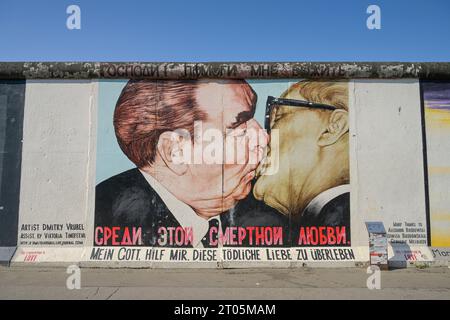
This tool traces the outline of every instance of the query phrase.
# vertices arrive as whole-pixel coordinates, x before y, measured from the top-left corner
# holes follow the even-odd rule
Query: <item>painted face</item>
[[[201,164],[194,164],[190,166],[191,173],[195,180],[195,185],[192,189],[196,191],[198,204],[194,208],[201,208],[201,213],[205,216],[214,216],[233,207],[237,201],[246,197],[251,189],[251,181],[255,175],[255,170],[261,159],[268,141],[268,137],[253,117],[256,98],[249,86],[236,83],[207,82],[198,87],[197,98],[197,103],[208,115],[206,120],[201,123],[201,130],[203,137],[194,137],[203,140],[202,144],[203,160]],[[221,151],[220,155],[216,154]]]
[[[282,213],[288,215],[301,206],[300,202],[308,188],[308,180],[312,171],[319,161],[320,157],[320,149],[317,142],[326,123],[326,115],[328,111],[316,110],[309,108],[299,108],[287,106],[278,106],[273,109],[271,115],[271,128],[272,132],[278,129],[279,139],[271,139],[268,151],[268,159],[273,159],[279,163],[273,161],[259,167],[257,171],[267,172],[271,171],[276,173],[269,175],[261,175],[258,179],[253,191],[256,198],[265,202]],[[295,97],[285,97],[293,99],[307,100],[297,94]],[[278,157],[271,157],[271,153],[278,150]]]

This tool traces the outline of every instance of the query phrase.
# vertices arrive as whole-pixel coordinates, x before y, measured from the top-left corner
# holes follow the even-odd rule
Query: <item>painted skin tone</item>
[[[189,147],[193,150],[193,141],[187,140],[180,136],[173,140],[173,132],[166,132],[161,134],[154,163],[150,167],[141,168],[154,177],[170,192],[180,200],[192,207],[197,214],[206,219],[220,214],[234,207],[238,201],[246,197],[251,190],[251,182],[255,175],[255,171],[264,154],[264,150],[268,142],[268,135],[264,133],[259,135],[257,143],[250,143],[245,133],[250,130],[264,132],[258,123],[253,119],[256,97],[249,87],[229,81],[221,81],[213,82],[209,81],[200,84],[196,94],[197,103],[208,115],[206,120],[201,123],[203,133],[211,129],[221,132],[221,141],[219,141],[219,150],[224,150],[224,157],[231,152],[236,156],[233,163],[224,162],[211,164],[205,163],[195,164],[193,151],[191,155],[191,161],[181,163],[174,158],[174,150],[177,155],[185,153]],[[223,141],[228,137],[233,137],[235,142],[231,148]],[[210,144],[203,142],[203,147]]]
[[[271,162],[260,166],[257,170],[257,176],[273,166],[279,168],[274,175],[262,175],[258,178],[253,191],[255,198],[263,201],[283,214],[291,216],[294,221],[298,221],[304,209],[313,198],[322,192],[333,187],[350,182],[349,181],[348,113],[345,109],[329,110],[315,110],[311,108],[299,108],[287,106],[275,107],[271,117],[271,130],[278,129],[279,133],[278,143],[272,139],[267,149],[269,159],[271,150],[278,150],[279,156],[278,163]],[[296,90],[289,90],[281,97],[289,99],[307,100]]]

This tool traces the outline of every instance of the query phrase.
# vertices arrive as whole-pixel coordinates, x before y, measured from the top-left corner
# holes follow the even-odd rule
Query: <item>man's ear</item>
[[[326,128],[322,133],[318,141],[318,145],[322,147],[331,145],[337,142],[343,135],[347,133],[349,129],[348,118],[348,111],[340,109],[337,109],[333,111],[328,120],[328,124]]]
[[[160,135],[158,142],[157,148],[157,152],[168,168],[176,174],[180,176],[186,173],[188,169],[188,164],[185,160],[184,154],[185,150],[183,148],[183,137],[175,132],[167,131]]]

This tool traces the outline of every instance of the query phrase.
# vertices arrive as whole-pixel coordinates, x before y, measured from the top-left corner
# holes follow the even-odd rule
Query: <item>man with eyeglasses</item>
[[[269,97],[267,101],[265,125],[268,132],[278,130],[279,139],[271,139],[267,156],[272,161],[263,161],[257,169],[257,181],[253,190],[255,198],[263,201],[290,219],[293,232],[292,243],[303,244],[298,242],[298,235],[305,226],[322,227],[338,227],[338,231],[345,233],[349,242],[350,222],[349,153],[348,82],[337,82],[301,81],[292,85],[279,98]],[[278,150],[279,157],[272,157],[270,153]],[[275,174],[265,176],[264,172],[275,170]],[[320,243],[325,246],[336,243]],[[339,245],[350,244],[346,242]]]

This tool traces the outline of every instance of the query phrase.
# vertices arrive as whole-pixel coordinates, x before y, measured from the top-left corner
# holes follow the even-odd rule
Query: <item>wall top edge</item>
[[[450,80],[450,62],[209,62],[205,63],[199,62],[0,62],[0,79],[7,80],[36,79],[171,79],[278,79],[298,78],[319,79],[393,79],[416,78],[428,80]]]

